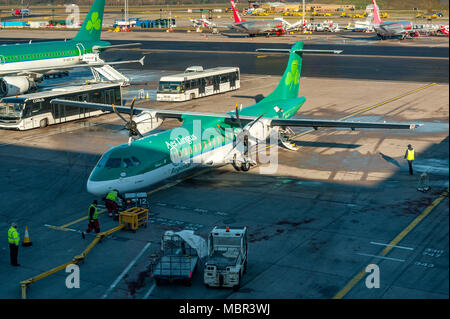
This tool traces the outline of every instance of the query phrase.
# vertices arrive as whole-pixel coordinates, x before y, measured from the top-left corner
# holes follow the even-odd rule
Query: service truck
[[[230,229],[229,227],[223,228],[214,227],[208,238],[208,256],[207,254],[204,270],[204,284],[208,287],[232,287],[235,291],[240,288],[242,277],[246,271],[247,265],[248,250],[247,227]]]

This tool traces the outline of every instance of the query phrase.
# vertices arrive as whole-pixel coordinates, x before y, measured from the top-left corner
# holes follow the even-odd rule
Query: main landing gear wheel
[[[250,162],[244,162],[243,164],[242,162],[241,169],[242,171],[246,172],[250,170]]]

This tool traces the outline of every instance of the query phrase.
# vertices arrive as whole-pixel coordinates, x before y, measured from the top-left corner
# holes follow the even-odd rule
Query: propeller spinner
[[[137,123],[133,120],[133,116],[134,104],[136,100],[136,96],[135,96],[132,101],[130,108],[130,116],[129,120],[126,120],[116,109],[113,103],[112,107],[115,113],[115,114],[125,122],[125,124],[124,128],[129,131],[129,137],[132,138],[136,136],[139,136],[139,138],[142,138],[143,136],[139,131],[137,127]]]

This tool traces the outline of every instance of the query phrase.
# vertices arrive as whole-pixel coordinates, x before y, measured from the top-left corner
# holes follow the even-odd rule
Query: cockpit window
[[[133,165],[132,161],[128,158],[124,158],[122,162],[122,167],[126,168],[132,166],[133,166]]]
[[[102,156],[97,165],[99,167],[104,168],[107,161],[109,157],[106,153],[104,156]]]
[[[133,156],[132,155],[131,160],[134,164],[136,166],[140,165],[141,162],[135,157]]]
[[[121,159],[119,158],[109,158],[106,163],[105,167],[108,168],[119,168],[121,164]]]
[[[111,158],[107,155],[106,155],[102,157],[98,163],[98,167],[103,168],[127,168],[140,165],[141,163],[137,158],[133,156],[130,158]]]

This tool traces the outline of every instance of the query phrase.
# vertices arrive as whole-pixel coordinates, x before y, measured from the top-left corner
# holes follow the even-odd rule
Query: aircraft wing
[[[111,49],[120,48],[120,47],[137,46],[142,45],[142,43],[128,43],[124,44],[113,45],[105,46],[101,46],[95,45],[92,47],[93,51],[103,51]]]
[[[122,61],[110,62],[105,62],[85,63],[73,65],[49,67],[39,67],[23,69],[10,70],[4,71],[0,71],[0,76],[16,74],[39,73],[43,73],[47,71],[60,70],[75,68],[82,67],[96,67],[106,65],[113,65],[133,63],[139,63],[143,66],[145,55],[141,59],[137,60]]]
[[[295,119],[284,119],[272,118],[270,124],[273,127],[279,126],[302,127],[310,127],[315,129],[327,127],[334,128],[349,128],[353,130],[359,128],[390,129],[415,129],[423,124],[384,123],[372,122],[366,122],[331,120],[317,120]],[[227,113],[217,113],[195,112],[191,112],[175,110],[162,110],[142,108],[133,108],[133,115],[137,115],[146,112],[150,112],[162,119],[173,118],[182,120],[187,117],[210,118],[217,118],[228,124],[238,123],[238,120],[233,112]],[[113,112],[114,109],[120,113],[130,114],[131,108],[124,106],[113,106],[106,104],[102,104],[87,102],[72,101],[59,99],[53,99],[50,103],[96,109]],[[245,125],[257,119],[259,117],[251,116],[239,115],[240,122]]]
[[[271,122],[271,126],[279,126],[302,127],[311,127],[315,129],[327,127],[336,128],[349,128],[353,130],[357,128],[364,128],[387,129],[413,129],[423,125],[424,124],[413,124],[391,123],[367,122],[348,121],[332,120],[315,120],[293,119],[273,119]]]

